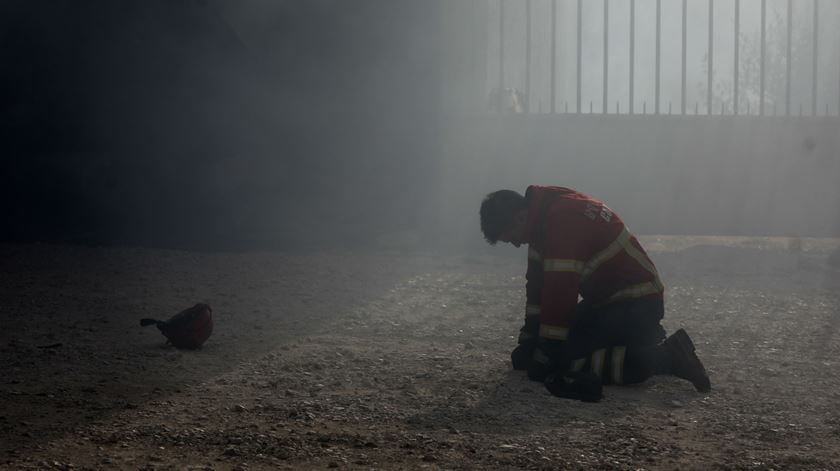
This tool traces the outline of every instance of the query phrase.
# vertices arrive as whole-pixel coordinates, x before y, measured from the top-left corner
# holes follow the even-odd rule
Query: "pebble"
[[[251,469],[239,460],[254,459],[250,466],[293,470],[295,465],[341,468],[387,462],[387,457],[405,452],[416,467],[465,468],[463,455],[473,454],[475,467],[507,466],[525,469],[567,469],[573,467],[607,469],[629,467],[632,463],[672,469],[679,468],[680,441],[669,439],[685,430],[678,422],[725,439],[728,432],[740,434],[729,456],[703,463],[732,468],[769,465],[743,453],[744,445],[777,446],[800,452],[818,444],[809,435],[824,436],[834,422],[801,429],[801,443],[792,441],[794,431],[782,432],[775,419],[750,421],[768,406],[786,407],[783,385],[776,384],[765,390],[753,386],[757,377],[797,368],[801,363],[776,363],[773,370],[744,370],[743,377],[733,374],[722,381],[724,394],[697,402],[694,395],[684,394],[684,384],[653,380],[642,388],[612,391],[613,409],[581,409],[573,403],[558,402],[508,368],[507,347],[491,347],[491,342],[505,342],[504,334],[467,341],[459,336],[442,337],[432,345],[414,343],[437,331],[419,321],[407,304],[396,313],[388,307],[376,307],[370,317],[397,314],[393,338],[377,340],[378,351],[367,345],[348,345],[341,353],[302,341],[280,347],[283,355],[268,355],[269,361],[231,373],[219,380],[209,379],[194,389],[179,381],[169,382],[148,400],[143,394],[129,394],[110,407],[140,410],[116,413],[119,423],[99,411],[95,395],[115,392],[110,383],[98,384],[81,394],[81,382],[71,382],[56,396],[67,399],[58,405],[92,415],[88,429],[78,436],[100,446],[99,467],[108,468],[127,464],[131,457],[159,461],[137,448],[141,444],[165,445],[167,450],[193,450],[206,445],[221,469]],[[220,332],[219,342],[199,355],[145,354],[146,342],[132,357],[141,362],[176,360],[194,366],[228,350],[230,336]],[[570,425],[571,449],[585,451],[580,457],[554,446],[556,434],[547,424],[581,418]],[[823,391],[837,383],[831,377],[815,385],[826,398],[840,399],[840,393]],[[797,461],[792,459],[781,464],[828,469],[828,461]],[[4,411],[0,425],[14,431],[20,414]],[[450,332],[457,329],[461,306],[453,306],[452,319],[440,321]],[[805,407],[794,417],[817,415],[821,408],[804,398]],[[724,346],[708,359],[712,367],[730,359]],[[530,425],[501,432],[497,431],[514,417]],[[497,438],[512,439],[523,439],[522,446],[507,445],[495,451]],[[738,395],[754,394],[766,401],[755,408]],[[727,340],[712,330],[706,337],[719,346]],[[741,344],[738,349],[766,355],[771,351]],[[36,394],[0,388],[1,393],[16,397]],[[499,332],[515,331],[515,327],[493,321]],[[805,381],[812,372],[807,369],[791,376]],[[813,373],[836,365],[816,362]],[[351,445],[356,449],[347,457],[335,456]],[[649,435],[662,439],[662,449],[650,443]],[[221,410],[224,424],[216,426],[215,414]],[[236,327],[223,313],[219,323]],[[406,351],[391,345],[405,339]],[[27,455],[27,463],[35,464],[39,455]],[[353,329],[371,329],[362,322],[356,322]],[[328,337],[326,343],[345,341],[339,337]],[[317,345],[322,337],[315,336],[309,342]],[[316,400],[308,395],[321,389]],[[771,434],[760,433],[772,424]],[[51,459],[41,468],[53,468]],[[212,465],[188,469],[214,469]],[[398,337],[408,331],[420,334]],[[330,362],[316,361],[331,355]],[[154,463],[162,469],[170,463]]]
[[[238,448],[237,448],[233,446],[229,446],[223,451],[223,455],[228,456],[239,456],[241,453]]]

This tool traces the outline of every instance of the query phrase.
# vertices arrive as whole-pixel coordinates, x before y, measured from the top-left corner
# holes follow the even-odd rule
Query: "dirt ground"
[[[661,376],[634,387],[607,387],[602,403],[588,404],[559,399],[510,368],[509,357],[523,316],[525,253],[476,256],[386,252],[212,253],[41,245],[0,245],[0,466],[4,469],[691,469],[840,469],[840,264],[835,240],[643,237],[666,285],[666,330],[686,327],[711,375],[713,392],[700,395],[685,381]],[[166,346],[157,330],[138,326],[140,317],[166,317],[201,300],[213,306],[216,330],[202,350],[187,353]]]

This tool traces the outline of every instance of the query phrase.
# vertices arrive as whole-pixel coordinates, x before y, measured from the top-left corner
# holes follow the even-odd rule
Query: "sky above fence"
[[[659,96],[661,113],[737,114],[794,115],[837,115],[840,98],[840,2],[822,0],[487,0],[487,88],[514,88],[527,92],[531,112],[551,112],[553,94],[554,110],[576,112],[579,94],[582,112],[627,113],[633,104],[633,113],[655,112],[657,81],[657,3],[659,7]]]

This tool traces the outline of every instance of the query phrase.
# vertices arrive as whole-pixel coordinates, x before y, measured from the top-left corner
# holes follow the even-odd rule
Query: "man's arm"
[[[526,339],[535,341],[538,334],[542,300],[543,272],[542,258],[535,248],[529,248],[528,253],[528,269],[526,275],[526,297],[525,320],[525,326],[529,326],[529,332],[533,338]]]
[[[524,324],[520,330],[517,346],[512,353],[511,357],[514,369],[519,370],[524,370],[528,368],[538,341],[539,335],[541,304],[541,297],[543,278],[543,269],[541,257],[533,247],[528,249],[528,268],[526,274],[526,300]]]
[[[574,321],[584,263],[585,241],[574,233],[573,221],[556,213],[548,216],[544,226],[544,234],[545,246],[542,259],[542,269],[541,300],[539,320],[538,342],[528,369],[529,379],[540,381],[553,371],[564,367],[565,353],[565,344]]]
[[[529,378],[536,381],[543,381],[548,375],[557,370],[565,368],[566,352],[566,342],[571,327],[574,321],[575,310],[577,303],[580,275],[577,270],[578,265],[568,259],[546,258],[544,262],[544,280],[538,337],[528,369]]]
[[[539,337],[554,340],[567,340],[568,332],[574,322],[580,287],[581,279],[586,261],[586,241],[580,232],[584,223],[577,214],[568,215],[563,212],[550,214],[544,225],[544,234],[545,246],[542,260],[543,276],[540,317]]]

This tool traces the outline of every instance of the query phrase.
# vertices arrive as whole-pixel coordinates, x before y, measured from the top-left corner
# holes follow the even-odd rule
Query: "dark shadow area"
[[[360,246],[385,233],[419,230],[428,214],[426,202],[436,171],[440,49],[436,3],[399,1],[240,2],[183,0],[59,2],[12,0],[0,5],[0,58],[5,66],[0,82],[0,148],[4,169],[0,182],[5,221],[2,239],[190,248],[229,249]]]

